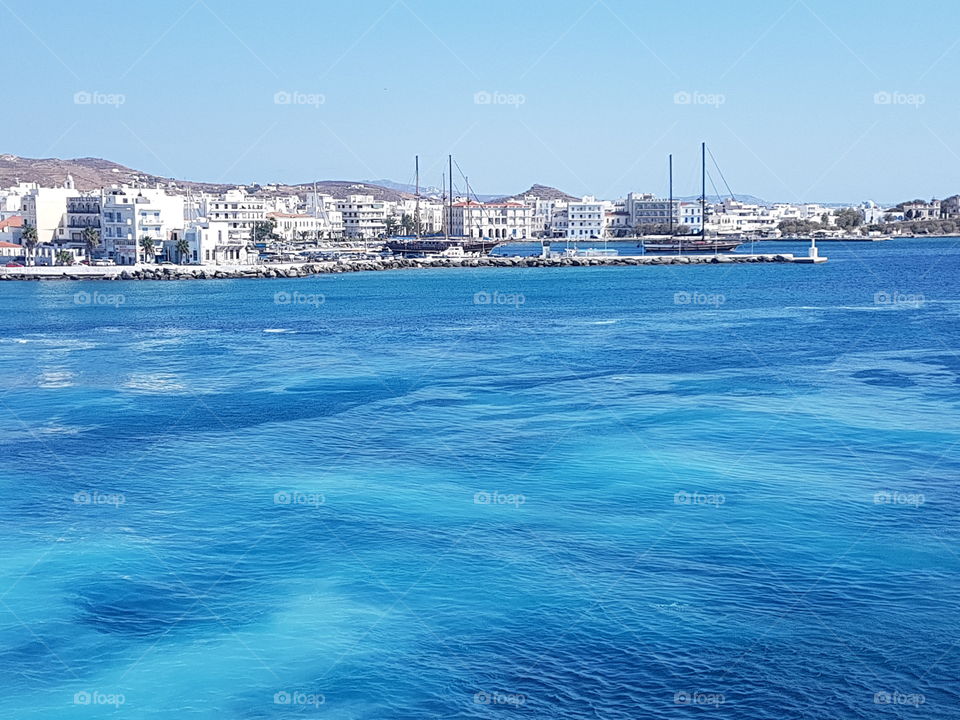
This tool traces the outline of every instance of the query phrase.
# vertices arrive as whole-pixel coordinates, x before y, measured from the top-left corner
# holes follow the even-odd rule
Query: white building
[[[327,233],[326,237],[333,239],[343,238],[344,232],[343,213],[337,209],[337,204],[333,197],[329,195],[315,193],[311,192],[307,194],[305,210],[306,214],[314,215],[322,220]]]
[[[167,195],[163,189],[113,188],[105,192],[101,207],[101,233],[102,253],[119,264],[134,264],[140,260],[152,261],[154,257],[144,257],[140,242],[146,237],[153,241],[156,254],[162,254],[165,241],[169,239],[172,232],[184,226],[184,197]]]
[[[344,200],[336,200],[336,210],[342,214],[344,233],[345,237],[370,239],[381,237],[386,233],[386,210],[385,203],[381,201],[375,201],[372,195],[350,195]]]
[[[206,202],[205,217],[210,222],[227,222],[231,240],[253,241],[253,228],[256,223],[265,221],[266,212],[265,201],[261,198],[247,195],[242,188],[235,188],[215,198],[211,198]]]
[[[63,187],[53,188],[37,187],[30,190],[20,198],[21,208],[20,213],[28,224],[36,228],[39,244],[53,243],[58,237],[58,230],[65,221],[67,206],[67,198],[78,194],[70,177]]]
[[[322,218],[310,214],[296,213],[269,212],[266,216],[267,220],[273,221],[275,225],[275,233],[287,242],[310,243],[315,243],[320,239],[327,237],[328,228]]]
[[[183,236],[190,245],[190,263],[204,265],[252,265],[258,263],[259,253],[246,239],[236,237],[235,228],[231,227],[231,223],[223,221],[203,221],[190,224],[183,232]]]
[[[486,204],[470,200],[461,200],[452,204],[448,211],[450,215],[450,234],[454,237],[461,237],[522,240],[532,238],[532,209],[521,203],[514,202],[492,203]]]
[[[607,204],[590,196],[584,196],[581,201],[569,202],[567,206],[566,231],[565,237],[569,239],[583,239],[600,238],[604,236]]]

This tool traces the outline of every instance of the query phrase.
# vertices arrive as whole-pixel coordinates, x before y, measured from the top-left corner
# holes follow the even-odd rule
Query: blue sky
[[[7,104],[0,123],[0,151],[32,157],[102,157],[157,174],[222,182],[300,182],[316,179],[412,179],[413,155],[419,153],[424,181],[439,185],[448,151],[453,153],[477,192],[517,192],[537,181],[579,194],[613,197],[632,191],[666,192],[666,154],[674,152],[676,193],[696,194],[698,142],[706,139],[734,192],[751,193],[770,200],[855,201],[870,198],[885,202],[959,193],[960,133],[955,6],[947,2],[844,2],[812,0],[668,3],[607,0],[457,3],[435,0],[371,0],[364,2],[259,2],[208,0],[167,0],[162,3],[0,1]]]

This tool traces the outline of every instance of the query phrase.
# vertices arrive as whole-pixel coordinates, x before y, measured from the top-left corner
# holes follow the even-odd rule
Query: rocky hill
[[[21,182],[34,182],[47,187],[62,186],[68,175],[72,177],[77,188],[81,190],[88,190],[118,184],[139,184],[149,186],[160,184],[168,187],[218,193],[237,186],[232,184],[199,182],[165,177],[134,169],[100,158],[80,158],[70,159],[48,158],[28,158],[5,154],[0,156],[0,187],[5,187]],[[317,180],[316,187],[319,192],[338,197],[354,194],[373,195],[377,200],[394,201],[412,197],[412,194],[374,184],[334,180]],[[296,185],[255,185],[247,186],[253,191],[264,194],[301,193],[312,190],[313,181]]]
[[[504,197],[497,199],[501,202],[513,200],[520,201],[526,196],[533,196],[545,200],[554,200],[577,201],[581,199],[570,195],[556,188],[538,184],[534,184],[526,191],[512,196]]]

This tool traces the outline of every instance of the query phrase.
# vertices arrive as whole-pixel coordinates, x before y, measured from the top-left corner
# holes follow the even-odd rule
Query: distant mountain
[[[220,193],[238,186],[232,183],[214,183],[183,180],[165,177],[134,169],[100,158],[80,158],[70,159],[48,158],[27,158],[4,153],[0,158],[0,187],[6,187],[19,182],[33,182],[46,187],[63,186],[68,176],[72,177],[76,188],[80,190],[88,190],[122,184],[149,186],[161,185],[173,189]],[[352,194],[372,195],[377,201],[396,201],[412,197],[412,193],[372,183],[336,180],[317,180],[316,185],[318,192],[340,197]],[[313,189],[314,182],[308,182],[295,185],[279,184],[257,184],[245,185],[252,191],[269,195],[307,192]]]

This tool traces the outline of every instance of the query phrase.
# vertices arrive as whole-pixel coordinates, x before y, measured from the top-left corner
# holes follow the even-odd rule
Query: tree
[[[94,253],[100,245],[100,233],[98,229],[93,227],[85,227],[82,234],[85,245],[88,260],[92,259]]]
[[[835,212],[837,226],[844,230],[851,230],[861,225],[863,220],[859,212],[853,208],[844,208]]]
[[[310,236],[310,231],[304,230],[297,233],[297,234],[302,243],[306,243]]]
[[[143,253],[144,262],[147,262],[154,257],[156,250],[155,242],[154,239],[148,236],[143,236],[140,241],[140,248],[142,249]]]
[[[56,254],[54,260],[54,264],[68,265],[72,265],[74,262],[74,255],[70,252],[66,250],[59,250]]]
[[[399,225],[397,221],[396,217],[391,215],[386,217],[385,221],[386,231],[386,236],[394,236],[399,228]]]
[[[406,235],[414,234],[413,233],[414,222],[413,219],[410,215],[405,213],[401,216],[400,225],[402,232]]]
[[[184,238],[180,238],[175,245],[175,249],[178,255],[178,263],[183,265],[183,257],[185,256],[189,257],[191,250],[190,243]]]
[[[274,220],[269,220],[265,221],[254,221],[251,231],[251,238],[254,244],[265,243],[269,240],[274,240],[278,239],[275,230],[276,225]]]
[[[21,238],[22,245],[27,250],[27,254],[34,258],[34,265],[35,263],[35,253],[38,243],[38,236],[36,228],[27,222],[24,222]]]

